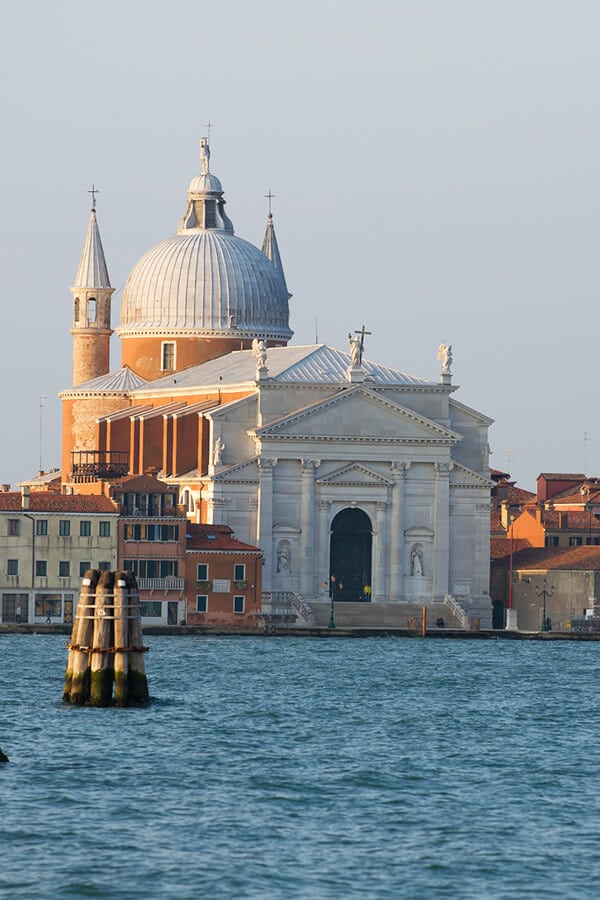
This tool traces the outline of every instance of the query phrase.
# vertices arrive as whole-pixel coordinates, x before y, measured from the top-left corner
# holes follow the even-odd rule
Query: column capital
[[[302,459],[301,462],[303,475],[313,474],[320,465],[321,461],[313,459]]]
[[[389,505],[387,501],[378,501],[376,504],[376,508],[379,513],[383,512],[387,509]]]
[[[226,508],[230,504],[230,499],[225,497],[212,497],[208,499],[208,506],[214,509]]]
[[[405,462],[391,462],[391,474],[395,480],[400,480],[404,478],[409,469],[411,465],[411,461]]]
[[[318,502],[318,506],[320,510],[326,510],[330,508],[331,506],[332,501],[328,500],[319,500]]]
[[[272,475],[274,467],[277,465],[278,460],[276,459],[265,458],[259,456],[257,460],[258,467],[261,477],[267,475]]]
[[[450,473],[454,468],[454,462],[434,463],[434,467],[435,473],[437,477],[449,477]]]

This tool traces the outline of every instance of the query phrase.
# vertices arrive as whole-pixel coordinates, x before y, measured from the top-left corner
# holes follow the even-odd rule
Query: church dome
[[[202,139],[200,155],[203,171],[191,180],[188,191],[187,207],[176,235],[163,241],[146,252],[133,268],[127,280],[122,296],[119,337],[147,335],[221,337],[255,337],[287,342],[293,334],[289,327],[288,292],[276,242],[264,240],[262,251],[234,234],[233,225],[225,213],[221,181],[209,171],[209,149],[207,139]],[[266,229],[272,231],[271,217]]]

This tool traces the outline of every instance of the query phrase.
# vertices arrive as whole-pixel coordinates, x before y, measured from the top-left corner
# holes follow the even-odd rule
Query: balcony
[[[163,591],[165,594],[169,591],[176,591],[183,592],[184,586],[184,578],[180,577],[170,576],[163,578],[136,578],[138,589],[151,592],[158,591]]]
[[[71,480],[76,483],[86,483],[123,477],[129,473],[129,454],[124,451],[72,451]]]
[[[177,506],[165,507],[161,510],[160,506],[149,505],[145,507],[134,506],[125,504],[119,505],[120,516],[124,518],[168,518],[182,518],[183,514]]]

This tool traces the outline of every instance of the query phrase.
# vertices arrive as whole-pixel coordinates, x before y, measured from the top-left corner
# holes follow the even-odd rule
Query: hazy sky
[[[41,459],[43,468],[60,465],[60,390],[71,385],[72,286],[88,221],[91,183],[99,186],[98,218],[113,288],[113,328],[118,325],[120,291],[131,268],[146,249],[176,232],[190,178],[199,171],[198,145],[211,120],[211,170],[222,180],[236,233],[260,246],[266,219],[266,193],[271,188],[276,229],[292,299],[290,324],[297,344],[320,340],[347,350],[346,334],[364,324],[373,332],[366,345],[367,357],[432,380],[438,378],[437,346],[443,337],[453,344],[456,398],[493,418],[491,465],[505,470],[512,450],[511,471],[521,486],[532,488],[539,471],[583,471],[600,476],[600,437],[596,409],[599,256],[597,251],[600,202],[600,4],[595,0],[339,0],[228,0],[23,2],[3,5],[0,57],[2,144],[0,234],[2,432],[0,481],[13,484],[36,473]],[[120,368],[120,350],[114,346],[111,369]]]

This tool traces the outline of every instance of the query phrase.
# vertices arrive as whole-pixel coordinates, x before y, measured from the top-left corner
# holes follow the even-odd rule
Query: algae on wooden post
[[[144,654],[148,648],[143,647],[139,597],[136,580],[132,573],[89,570],[84,577],[71,640],[68,645],[69,651],[63,700],[75,704],[87,703],[96,706],[116,705],[121,706],[146,704],[149,700],[147,681],[144,669]]]
[[[75,621],[73,626],[71,640],[68,645],[69,651],[63,697],[64,701],[79,705],[85,704],[89,700],[90,678],[90,667],[89,652],[93,631],[93,623],[96,588],[99,576],[99,570],[88,570],[84,576],[76,611]]]
[[[129,659],[128,684],[128,693],[129,703],[139,705],[149,703],[148,687],[144,664],[144,655],[146,650],[143,646],[143,640],[138,589],[135,577],[132,573],[126,572],[126,580],[129,594],[130,614],[130,623],[129,636],[131,651]]]
[[[97,706],[106,706],[111,704],[114,673],[113,665],[114,641],[114,609],[113,590],[115,578],[114,572],[102,571],[97,585],[93,635],[93,650],[91,656],[90,679],[90,704]]]
[[[114,596],[114,645],[115,649],[114,662],[114,701],[116,706],[126,706],[128,702],[128,681],[129,657],[128,649],[130,645],[130,632],[131,602],[130,593],[127,588],[127,572],[117,572],[115,577]]]

